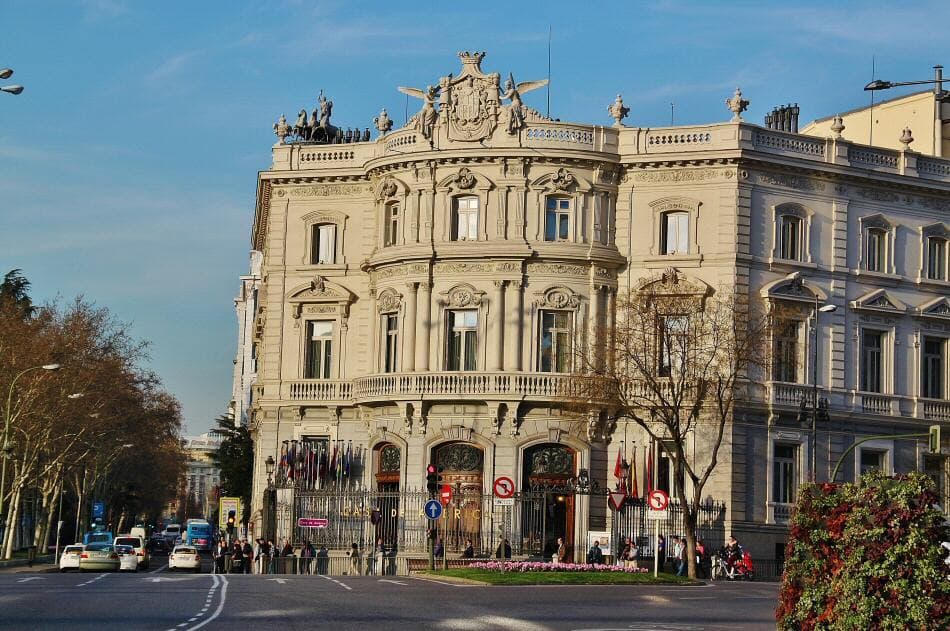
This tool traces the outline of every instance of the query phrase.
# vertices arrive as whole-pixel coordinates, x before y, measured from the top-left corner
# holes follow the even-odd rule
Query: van
[[[149,540],[145,526],[138,525],[131,528],[130,533],[131,536],[136,536],[147,542]]]

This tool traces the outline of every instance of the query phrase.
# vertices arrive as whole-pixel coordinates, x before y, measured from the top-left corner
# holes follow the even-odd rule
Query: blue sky
[[[134,336],[152,341],[150,365],[182,402],[189,433],[205,431],[229,401],[236,326],[232,302],[240,275],[246,272],[256,173],[269,165],[273,121],[284,112],[290,121],[303,106],[311,110],[321,87],[335,103],[334,124],[369,127],[382,106],[401,124],[406,102],[397,85],[422,87],[459,68],[458,50],[488,50],[483,68],[527,80],[546,76],[548,25],[553,29],[551,114],[563,120],[609,125],[606,107],[619,91],[632,109],[627,125],[669,125],[672,100],[677,125],[728,120],[723,102],[738,84],[752,104],[745,118],[757,123],[776,105],[799,102],[804,122],[866,104],[873,55],[879,79],[902,80],[930,79],[934,63],[950,64],[946,35],[950,6],[947,2],[722,2],[465,2],[446,9],[420,2],[173,2],[4,0],[0,8],[0,65],[16,69],[10,81],[27,86],[22,96],[0,95],[0,273],[18,266],[32,282],[35,300],[84,295],[131,324]],[[527,104],[544,111],[544,90],[526,96]]]

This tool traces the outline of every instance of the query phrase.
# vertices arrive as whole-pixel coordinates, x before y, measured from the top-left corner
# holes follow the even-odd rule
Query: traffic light
[[[232,535],[234,531],[236,520],[236,510],[228,510],[227,523],[227,531],[229,535]]]
[[[933,425],[929,427],[929,452],[933,454],[940,453],[941,443],[941,434],[939,425]]]
[[[438,490],[438,485],[440,476],[438,474],[438,467],[431,463],[427,465],[426,483],[427,482],[426,488],[430,496],[434,496]]]

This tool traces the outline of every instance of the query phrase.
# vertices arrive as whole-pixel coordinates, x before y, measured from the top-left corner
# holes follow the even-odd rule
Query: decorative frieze
[[[434,272],[438,274],[447,273],[463,274],[472,273],[488,273],[493,271],[493,263],[453,262],[444,262],[442,263],[436,263],[434,267]]]
[[[730,180],[735,178],[735,169],[700,168],[702,169],[675,169],[656,171],[646,171],[634,173],[633,177],[636,182],[653,182],[662,183],[715,181],[716,180]]]
[[[763,184],[777,186],[811,192],[820,192],[825,190],[826,186],[824,182],[809,179],[804,177],[791,175],[764,172],[758,174],[758,183]]]
[[[318,184],[320,185],[298,186],[285,186],[275,187],[275,193],[277,197],[325,197],[370,195],[373,193],[371,186],[364,184]]]
[[[556,263],[529,263],[527,267],[528,274],[537,275],[572,276],[580,276],[584,277],[588,276],[589,270],[587,266]]]

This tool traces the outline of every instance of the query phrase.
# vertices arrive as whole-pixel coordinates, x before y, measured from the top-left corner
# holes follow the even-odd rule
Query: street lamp
[[[6,468],[6,462],[11,457],[13,448],[9,441],[9,435],[10,425],[12,418],[12,400],[14,388],[17,381],[20,377],[31,371],[38,370],[56,371],[60,369],[61,365],[57,363],[53,363],[43,365],[30,367],[19,372],[13,379],[9,387],[8,395],[6,403],[2,449],[2,473],[0,473],[0,519],[2,519],[4,512],[4,503]],[[0,72],[1,77],[10,69],[5,69]]]
[[[828,400],[823,398],[819,401],[818,394],[818,371],[819,359],[818,336],[819,313],[830,313],[836,311],[837,306],[833,304],[821,304],[817,291],[812,291],[814,298],[812,337],[813,360],[812,369],[811,425],[810,444],[810,466],[809,477],[811,482],[816,482],[817,462],[816,458],[817,446],[817,427],[819,415],[825,420],[828,416]],[[799,289],[803,288],[804,282],[799,272],[794,272],[785,277],[797,284]],[[799,417],[799,422],[804,422],[806,418],[806,397],[802,397],[801,406]]]
[[[16,95],[21,94],[24,88],[20,85],[10,85],[6,86],[0,86],[0,91],[10,93]],[[7,79],[13,74],[13,70],[9,68],[0,69],[0,79]]]
[[[267,475],[267,486],[264,492],[264,505],[262,511],[262,535],[265,540],[270,540],[274,535],[276,528],[276,490],[273,479],[275,467],[275,461],[272,455],[269,455],[265,461],[265,468]]]
[[[934,66],[935,74],[935,78],[930,80],[895,82],[877,79],[870,82],[864,87],[864,91],[877,91],[890,89],[896,87],[918,85],[934,84],[935,88],[936,100],[942,102],[950,101],[950,92],[942,89],[942,71],[943,67],[939,65]]]

